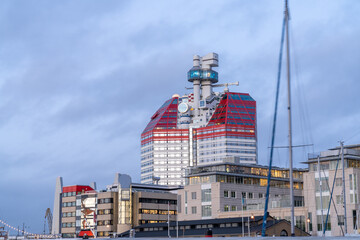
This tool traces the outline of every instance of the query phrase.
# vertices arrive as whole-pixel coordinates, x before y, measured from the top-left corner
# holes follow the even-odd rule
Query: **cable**
[[[276,90],[275,105],[273,121],[272,132],[271,146],[270,153],[270,157],[268,175],[267,185],[266,196],[264,212],[262,230],[262,236],[265,237],[267,219],[267,215],[269,196],[270,186],[271,174],[273,155],[275,139],[276,125],[278,103],[280,84],[281,75],[282,57],[284,41],[285,30],[286,16],[285,14],[284,16],[282,28],[281,42],[280,46],[279,61],[278,68],[277,85]]]

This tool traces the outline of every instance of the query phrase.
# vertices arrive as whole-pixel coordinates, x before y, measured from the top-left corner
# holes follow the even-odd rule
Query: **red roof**
[[[72,185],[74,186],[69,186],[63,187],[63,193],[70,192],[81,192],[94,191],[94,189],[89,186],[85,185]]]
[[[222,125],[220,124],[235,125],[240,128],[242,127],[246,128],[255,129],[256,127],[256,103],[252,97],[249,94],[228,92],[228,93],[224,94],[214,113],[207,126]]]
[[[165,102],[155,113],[152,117],[150,121],[145,129],[142,134],[143,134],[152,130],[156,128],[161,129],[176,129],[177,125],[177,115],[178,97],[173,97]]]

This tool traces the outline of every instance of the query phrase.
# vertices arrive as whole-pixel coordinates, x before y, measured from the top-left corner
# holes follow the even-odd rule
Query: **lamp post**
[[[306,218],[308,219],[306,220],[308,225],[307,228],[308,228],[308,232],[310,232],[310,222],[311,222],[310,218]]]

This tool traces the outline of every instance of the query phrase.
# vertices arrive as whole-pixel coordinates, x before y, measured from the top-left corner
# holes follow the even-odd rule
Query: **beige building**
[[[82,234],[90,236],[95,235],[99,237],[106,237],[122,233],[142,224],[167,222],[169,217],[170,221],[175,221],[177,213],[177,190],[183,188],[178,186],[171,187],[159,185],[140,184],[132,183],[130,176],[123,174],[116,174],[115,180],[113,184],[108,186],[106,190],[98,192],[89,186],[82,186],[78,185],[63,187],[62,193],[60,198],[61,204],[61,220],[61,233],[63,238],[74,238]]]
[[[322,214],[325,223],[330,200],[332,187],[334,182],[334,189],[332,197],[334,203],[331,203],[330,212],[325,234],[329,236],[342,236],[345,232],[344,220],[345,216],[344,212],[343,185],[342,163],[341,158],[341,152],[339,148],[335,148],[322,152],[318,155],[310,156],[306,163],[309,164],[309,172],[304,174],[304,199],[309,212],[308,218],[309,218],[311,227],[310,232],[315,236],[322,236]],[[345,174],[345,186],[347,231],[350,234],[357,232],[359,224],[359,191],[360,161],[360,145],[354,145],[350,146],[345,146],[344,152]],[[320,183],[321,176],[322,202],[322,208],[321,210]],[[320,175],[318,169],[318,156],[320,163]],[[337,163],[339,169],[336,171]]]
[[[191,220],[234,217],[249,216],[258,216],[263,215],[267,182],[268,168],[264,166],[247,164],[239,164],[232,162],[226,162],[220,164],[194,167],[189,170],[185,180],[187,184],[179,193],[181,200],[181,208],[179,208],[179,220]],[[271,216],[280,219],[286,219],[290,220],[289,177],[289,169],[273,167],[269,203],[269,212]],[[294,169],[295,216],[298,227],[304,230],[306,229],[306,221],[307,211],[304,206],[303,191],[303,174],[308,170],[300,169]]]

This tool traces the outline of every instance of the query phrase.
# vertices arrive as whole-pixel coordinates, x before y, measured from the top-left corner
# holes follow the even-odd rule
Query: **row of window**
[[[261,179],[249,177],[242,177],[223,175],[217,175],[213,174],[215,175],[205,176],[195,176],[187,178],[186,179],[187,184],[189,185],[202,184],[216,182],[230,183],[237,184],[241,184],[256,185],[266,187],[267,185],[267,179]],[[290,183],[286,181],[272,180],[271,179],[270,185],[271,187],[280,188],[290,188]],[[294,189],[303,189],[303,183],[299,182],[294,182],[293,187],[294,185]]]
[[[62,205],[64,207],[72,207],[76,206],[76,202],[63,202]]]
[[[173,153],[168,153],[170,154],[154,154],[153,156],[156,158],[161,157],[159,158],[176,157],[188,157],[188,153],[175,153],[177,154]]]
[[[231,207],[228,205],[224,205],[224,212],[233,211],[237,211],[237,206],[233,205]]]
[[[113,209],[102,209],[97,211],[98,213],[96,214],[100,215],[113,214]]]
[[[62,193],[62,196],[65,197],[76,196],[77,194],[81,194],[81,192],[77,192],[73,191],[75,192],[66,192]]]
[[[153,160],[149,160],[151,161],[142,162],[141,165],[142,168],[148,166],[153,165],[154,161],[153,163]]]
[[[142,203],[148,203],[163,204],[167,204],[176,205],[177,203],[177,201],[175,200],[158,199],[150,198],[139,198],[139,202]]]
[[[184,132],[180,133],[180,132],[178,133],[156,133],[152,135],[155,136],[187,136],[189,135],[188,132]]]
[[[141,161],[143,161],[147,159],[150,159],[154,157],[154,154],[152,153],[144,155],[141,156]]]
[[[141,174],[150,173],[148,172],[153,172],[154,170],[154,168],[152,167],[148,168],[145,169],[143,168],[142,167]]]
[[[76,216],[75,212],[64,212],[63,214],[62,212],[62,217],[75,217]]]
[[[101,198],[103,199],[98,199],[98,204],[99,204],[113,203],[113,198]]]
[[[146,214],[163,215],[175,215],[177,214],[176,211],[172,210],[166,210],[150,209],[139,209],[139,214]]]
[[[97,220],[97,225],[100,226],[114,225],[113,224],[113,220],[99,220],[98,222]]]
[[[211,141],[217,139],[245,139],[250,139],[254,140],[255,138],[252,136],[242,136],[238,135],[232,136],[228,135],[226,136],[221,136],[209,138],[198,139],[199,142]],[[248,130],[249,132],[254,130]],[[243,132],[242,130],[241,132]]]
[[[237,142],[231,141],[233,142],[226,141],[228,142],[218,142],[210,144],[204,144],[199,146],[200,149],[204,148],[208,148],[224,146],[241,146],[256,147],[256,143],[251,143]]]
[[[157,140],[153,141],[155,144],[158,143],[163,143],[161,144],[166,143],[187,143],[190,141],[186,140]]]
[[[207,229],[220,228],[224,228],[237,227],[241,226],[241,223],[222,223],[220,224],[201,224],[193,225],[179,226],[179,229],[183,231],[190,229]],[[158,227],[160,228],[155,227],[153,228],[145,228],[141,229],[137,228],[136,230],[137,232],[144,231],[162,231],[167,229],[167,227]],[[176,227],[170,227],[170,230],[176,230]]]
[[[62,223],[62,228],[66,228],[75,227],[75,222],[72,222],[68,223]]]
[[[246,150],[230,149],[224,149],[224,150],[208,151],[204,152],[200,152],[199,156],[200,155],[209,155],[214,154],[231,153],[235,153],[252,154],[256,154],[256,151],[250,150]]]
[[[159,150],[163,151],[172,150],[186,150],[189,148],[186,146],[179,146],[175,147],[173,146],[170,146],[166,147],[154,147],[154,150]]]
[[[188,162],[186,159],[185,161],[179,160],[167,160],[163,159],[161,160],[157,159],[156,158],[154,163],[155,165],[160,164],[158,165],[165,164],[170,164],[168,165],[175,164],[187,164]]]

